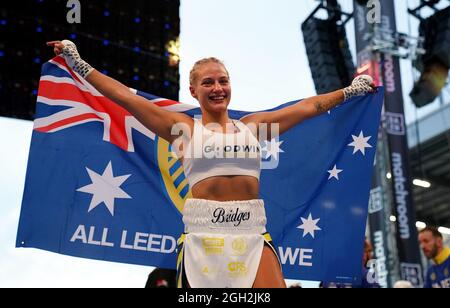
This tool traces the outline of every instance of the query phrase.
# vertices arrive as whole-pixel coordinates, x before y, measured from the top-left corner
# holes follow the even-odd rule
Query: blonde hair
[[[196,62],[190,72],[189,80],[191,85],[193,85],[195,82],[197,76],[196,75],[198,68],[203,65],[209,63],[215,63],[219,64],[223,66],[229,78],[229,73],[225,66],[225,64],[220,60],[214,57],[210,57],[208,58],[204,58]]]

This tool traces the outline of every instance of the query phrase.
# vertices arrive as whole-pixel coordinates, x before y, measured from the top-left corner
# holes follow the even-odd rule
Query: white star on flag
[[[342,169],[337,169],[337,167],[335,164],[334,167],[332,170],[328,170],[328,173],[330,173],[330,175],[328,179],[329,181],[332,178],[337,178],[335,179],[339,180],[339,173],[340,173],[344,170]]]
[[[307,219],[301,217],[302,223],[303,224],[297,227],[299,229],[303,229],[303,237],[304,237],[308,234],[310,234],[314,239],[315,235],[314,232],[317,230],[322,230],[321,228],[317,226],[318,221],[319,223],[320,218],[316,219],[313,219],[311,213],[310,213]]]
[[[263,152],[265,152],[265,154],[263,158],[265,159],[269,159],[272,156],[275,160],[279,160],[279,153],[284,153],[284,151],[280,148],[281,144],[285,141],[276,141],[276,139],[274,138],[270,141],[265,140],[265,145],[262,149]]]
[[[88,211],[89,212],[95,208],[103,202],[113,217],[114,215],[114,203],[116,198],[121,199],[132,199],[125,191],[123,191],[120,187],[128,178],[132,174],[115,177],[113,175],[112,162],[111,164],[111,160],[108,165],[104,171],[102,175],[100,175],[86,167],[86,169],[91,179],[92,183],[76,190],[80,192],[89,193],[93,195],[91,201]]]
[[[359,150],[364,156],[365,154],[365,149],[368,148],[372,148],[372,145],[371,145],[367,142],[371,137],[372,136],[364,137],[362,130],[359,136],[356,136],[352,135],[353,140],[354,141],[347,146],[353,146],[354,148],[353,154],[357,153]]]

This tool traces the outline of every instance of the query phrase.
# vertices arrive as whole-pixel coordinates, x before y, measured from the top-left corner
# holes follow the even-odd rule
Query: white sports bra
[[[207,178],[218,176],[245,175],[254,177],[259,180],[261,166],[261,150],[259,142],[250,129],[242,122],[233,120],[234,125],[239,129],[239,132],[233,134],[216,132],[208,129],[202,124],[201,119],[194,119],[194,130],[191,139],[184,152],[183,163],[184,171],[191,188],[197,183]]]

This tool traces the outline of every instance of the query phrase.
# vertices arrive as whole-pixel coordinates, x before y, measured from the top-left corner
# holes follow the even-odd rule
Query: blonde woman
[[[368,76],[360,76],[347,88],[311,98],[277,111],[252,113],[238,120],[229,119],[228,108],[232,94],[230,76],[224,64],[216,58],[202,59],[195,64],[190,74],[190,93],[201,105],[202,119],[194,119],[182,113],[168,111],[151,104],[144,98],[130,92],[128,87],[96,70],[81,58],[74,43],[66,40],[49,42],[57,55],[62,54],[70,67],[84,78],[101,93],[124,108],[149,129],[172,144],[178,143],[179,154],[189,183],[193,198],[186,201],[183,214],[185,230],[179,241],[177,269],[179,287],[246,287],[265,288],[286,287],[279,260],[266,228],[266,218],[263,200],[259,199],[260,149],[258,138],[262,136],[272,137],[260,131],[260,127],[277,125],[281,134],[303,121],[326,112],[353,96],[374,92],[373,80]]]

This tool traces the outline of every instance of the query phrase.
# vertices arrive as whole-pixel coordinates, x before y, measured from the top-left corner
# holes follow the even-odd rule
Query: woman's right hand
[[[70,68],[79,74],[86,79],[89,74],[94,70],[86,61],[82,60],[74,43],[68,40],[61,41],[55,41],[47,42],[47,45],[53,47],[56,55],[62,54]]]
[[[46,45],[49,46],[53,47],[54,52],[57,56],[61,54],[64,47],[65,47],[63,43],[60,41],[50,41],[52,42],[47,42]]]

